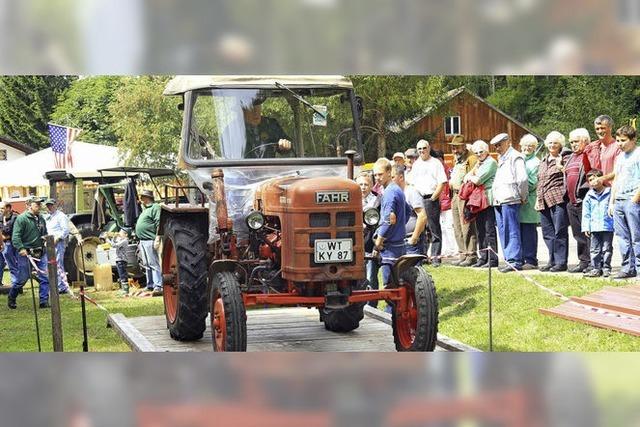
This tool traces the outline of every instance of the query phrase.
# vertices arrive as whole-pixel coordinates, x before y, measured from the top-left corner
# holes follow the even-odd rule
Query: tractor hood
[[[314,178],[296,177],[286,177],[271,180],[260,186],[255,197],[254,209],[260,210],[266,215],[274,215],[285,212],[307,211],[311,210],[320,211],[325,211],[331,208],[348,208],[353,206],[361,207],[361,192],[359,187],[354,181],[341,177],[318,177]]]

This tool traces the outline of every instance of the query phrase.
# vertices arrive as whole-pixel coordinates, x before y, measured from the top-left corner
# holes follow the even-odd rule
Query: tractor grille
[[[336,215],[336,225],[339,227],[350,227],[355,226],[355,213],[353,212],[338,212]]]
[[[329,227],[331,224],[331,218],[329,213],[311,213],[309,217],[309,227]]]
[[[356,244],[356,235],[355,231],[346,230],[333,233],[326,231],[315,230],[309,234],[309,247],[314,248],[316,239],[330,239],[334,238],[341,239],[347,238],[351,239],[354,245]],[[327,228],[332,226],[330,213],[311,213],[309,216],[309,224],[310,228]],[[354,227],[356,224],[356,212],[339,212],[335,214],[336,227]],[[325,264],[315,264],[314,255],[312,252],[309,256],[309,265],[313,267],[320,267]],[[345,265],[351,265],[355,263],[355,255],[354,261]]]

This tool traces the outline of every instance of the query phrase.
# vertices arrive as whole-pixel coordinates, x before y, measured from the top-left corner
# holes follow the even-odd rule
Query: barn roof
[[[36,149],[26,145],[13,140],[5,136],[0,136],[0,144],[3,144],[25,153],[27,155],[35,153],[37,151]]]
[[[418,116],[407,120],[399,125],[393,125],[388,128],[395,133],[400,133],[410,128],[424,118],[439,110],[443,106],[461,94],[466,93],[475,98],[493,110],[502,115],[522,128],[529,133],[533,135],[541,141],[543,139],[533,131],[523,124],[511,116],[491,104],[465,87],[466,86],[461,86],[461,87],[448,91],[442,100],[434,105],[428,108]]]

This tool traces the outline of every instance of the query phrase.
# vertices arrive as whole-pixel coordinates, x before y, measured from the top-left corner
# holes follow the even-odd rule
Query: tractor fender
[[[177,218],[185,219],[191,222],[194,226],[194,228],[198,228],[207,234],[209,221],[208,209],[205,207],[196,206],[178,207],[171,205],[162,204],[161,206],[159,226],[158,228],[157,235],[161,236],[165,234],[164,230],[167,223],[170,219]]]
[[[402,256],[397,260],[392,269],[392,279],[396,287],[400,282],[400,277],[402,276],[402,272],[415,266],[423,263],[427,261],[428,257],[424,255],[416,254],[408,254]]]
[[[224,259],[222,260],[215,260],[209,265],[209,271],[210,277],[219,272],[226,271],[234,272],[238,264],[235,260]]]

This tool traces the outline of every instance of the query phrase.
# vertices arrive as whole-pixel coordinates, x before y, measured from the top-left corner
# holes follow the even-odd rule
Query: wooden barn
[[[433,149],[442,151],[446,154],[451,153],[451,146],[447,144],[455,134],[463,134],[469,144],[480,138],[488,143],[498,133],[507,132],[514,142],[514,147],[519,148],[517,143],[524,134],[530,133],[542,140],[539,136],[515,119],[492,105],[463,86],[459,88],[449,91],[442,102],[426,111],[422,115],[407,121],[391,130],[397,133],[409,132],[416,140],[425,136]]]

